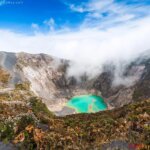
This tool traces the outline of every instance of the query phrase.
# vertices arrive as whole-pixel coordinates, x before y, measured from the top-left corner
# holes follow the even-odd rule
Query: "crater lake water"
[[[99,96],[93,95],[80,95],[82,96],[76,96],[74,97],[67,103],[67,107],[69,107],[73,109],[76,109],[74,110],[78,113],[92,113],[102,111],[107,109],[107,106],[105,102],[104,103],[104,99]]]

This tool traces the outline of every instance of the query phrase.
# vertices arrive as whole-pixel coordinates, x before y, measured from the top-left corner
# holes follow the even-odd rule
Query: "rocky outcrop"
[[[133,99],[136,100],[146,99],[150,97],[150,59],[143,61],[140,63],[145,64],[145,68],[143,73],[139,81],[135,86],[134,94],[133,95]]]
[[[140,100],[142,99],[146,99],[150,97],[149,92],[149,86],[150,84],[148,78],[149,80],[150,74],[150,67],[148,64],[150,63],[150,59],[145,59],[145,57],[139,61],[139,58],[135,60],[131,63],[126,65],[126,67],[122,73],[121,73],[120,77],[116,78],[115,75],[115,67],[111,67],[113,68],[106,71],[108,72],[103,72],[102,75],[101,73],[97,79],[96,78],[93,85],[97,90],[101,91],[102,95],[109,104],[114,107],[120,107],[127,104],[131,103],[138,99]],[[115,80],[119,80],[116,82],[120,82],[120,84],[114,84]],[[139,94],[142,93],[142,95]]]

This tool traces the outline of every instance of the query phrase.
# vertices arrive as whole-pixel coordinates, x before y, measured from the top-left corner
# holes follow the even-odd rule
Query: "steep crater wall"
[[[82,75],[80,78],[80,82],[74,77],[67,77],[67,71],[70,66],[70,62],[67,60],[60,59],[43,54],[39,54],[35,55],[24,53],[20,53],[16,54],[12,53],[0,52],[0,63],[1,67],[7,70],[11,74],[12,78],[8,86],[9,87],[21,82],[29,82],[31,89],[37,96],[41,97],[51,111],[52,111],[59,115],[62,114],[64,115],[73,113],[72,110],[68,110],[65,106],[66,102],[72,97],[77,95],[92,94],[100,95],[104,98],[106,103],[108,104],[109,108],[113,108],[120,107],[124,105],[132,102],[138,99],[146,99],[150,97],[149,92],[149,84],[150,65],[149,67],[150,59],[141,59],[140,61],[136,60],[132,63],[126,66],[126,69],[118,75],[116,75],[115,65],[105,65],[103,71],[103,72],[91,79],[88,78],[86,74]],[[139,94],[139,91],[143,91],[144,94]],[[119,80],[116,83],[115,79]]]

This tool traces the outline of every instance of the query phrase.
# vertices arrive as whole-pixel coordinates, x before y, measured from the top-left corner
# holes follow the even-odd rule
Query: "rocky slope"
[[[65,115],[74,113],[74,111],[70,109],[65,107],[66,102],[72,97],[77,95],[88,94],[93,94],[100,95],[104,98],[106,103],[112,108],[120,107],[126,104],[142,99],[148,99],[150,96],[149,91],[150,63],[150,59],[144,55],[136,59],[131,63],[122,64],[120,70],[124,67],[123,71],[118,71],[116,66],[112,64],[114,63],[103,65],[103,72],[91,79],[85,74],[80,77],[82,81],[78,82],[74,76],[68,77],[67,74],[69,68],[71,64],[70,61],[60,59],[43,54],[39,54],[35,55],[24,53],[17,53],[19,54],[12,53],[0,52],[0,64],[1,68],[7,71],[11,78],[7,84],[5,84],[5,87],[14,87],[15,84],[25,82],[29,83],[31,88],[30,89],[36,96],[41,97],[43,102],[47,105],[50,111],[54,112],[58,115]]]
[[[76,79],[73,77],[68,78],[66,77],[67,67],[69,66],[69,62],[68,61],[56,58],[43,54],[32,55],[30,54],[24,53],[20,53],[16,54],[12,53],[1,52],[0,55],[1,60],[0,64],[1,68],[5,70],[10,74],[11,78],[11,79],[7,85],[7,87],[13,87],[14,85],[15,84],[24,82],[28,82],[31,86],[30,90],[34,92],[35,95],[42,98],[43,102],[47,105],[50,110],[58,114],[62,114],[58,112],[63,109],[62,113],[64,114],[73,113],[73,111],[68,108],[63,108],[67,101],[73,96],[77,94],[85,94],[89,93],[92,89],[93,88],[88,89],[80,84],[76,84]]]

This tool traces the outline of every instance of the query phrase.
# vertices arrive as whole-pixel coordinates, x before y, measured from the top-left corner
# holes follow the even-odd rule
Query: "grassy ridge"
[[[127,105],[121,108],[114,110],[102,112],[94,114],[82,114],[67,116],[62,118],[54,116],[47,108],[40,99],[31,95],[25,95],[30,93],[24,92],[24,96],[29,99],[24,100],[25,104],[15,104],[16,106],[5,104],[0,103],[0,140],[6,143],[11,142],[15,144],[22,149],[78,149],[87,149],[100,148],[102,144],[117,140],[126,141],[129,143],[137,143],[150,144],[150,106],[150,100],[143,101],[133,104]]]

